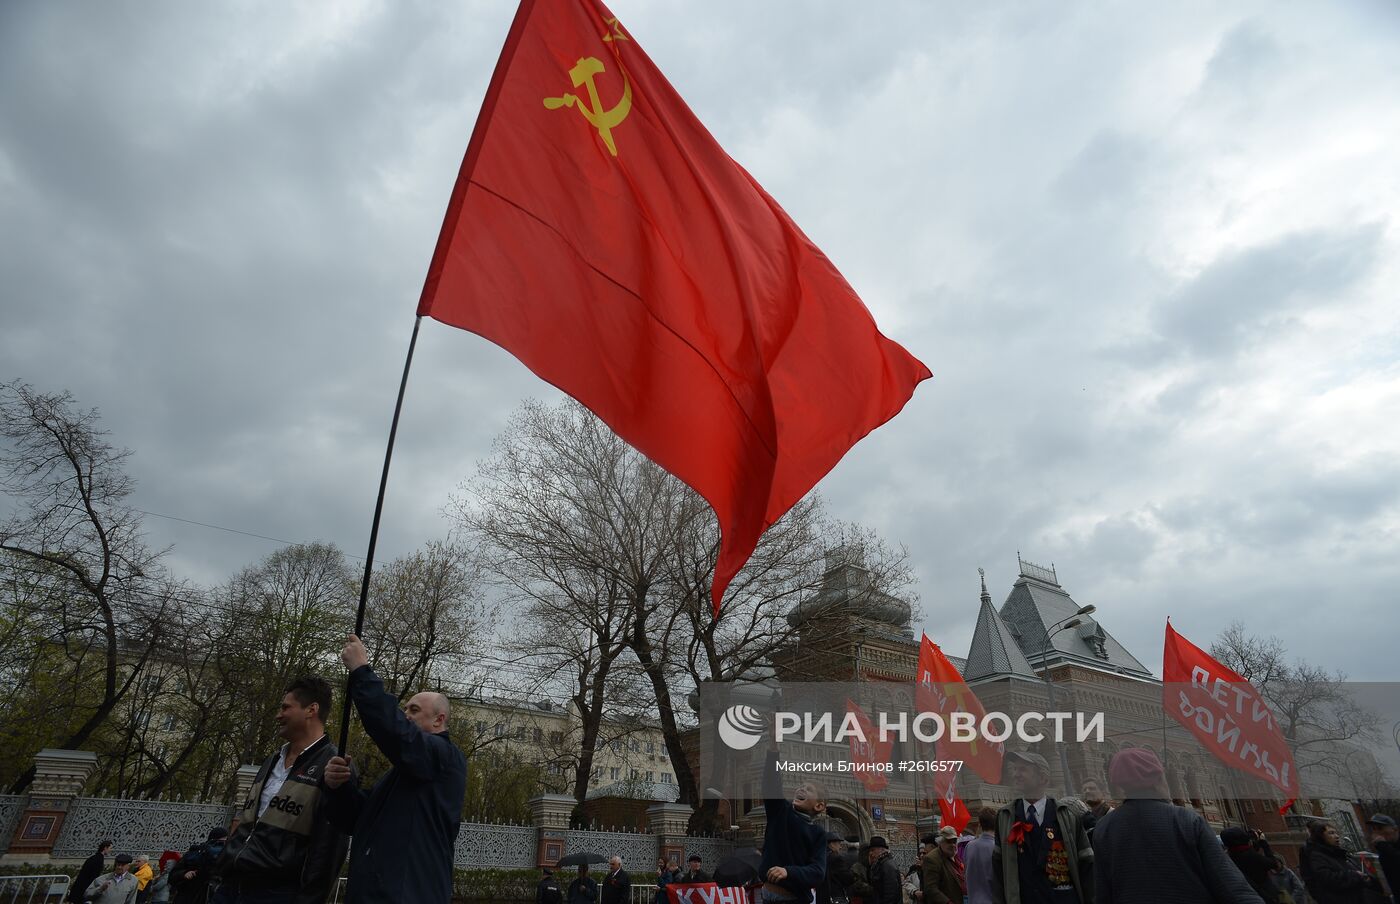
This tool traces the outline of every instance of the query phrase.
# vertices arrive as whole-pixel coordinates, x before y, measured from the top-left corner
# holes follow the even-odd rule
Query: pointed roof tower
[[[981,679],[1013,677],[1035,681],[1039,679],[1006,624],[993,606],[986,584],[984,569],[978,568],[981,584],[980,610],[963,677],[968,682]]]

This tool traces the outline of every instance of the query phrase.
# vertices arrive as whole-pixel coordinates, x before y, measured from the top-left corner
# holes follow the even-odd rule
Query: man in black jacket
[[[849,890],[854,880],[846,853],[847,846],[845,841],[840,835],[833,832],[827,835],[826,874],[825,880],[817,889],[816,904],[845,904],[849,899]]]
[[[881,836],[872,836],[869,846],[869,883],[873,890],[873,901],[866,904],[899,904],[902,900],[902,884],[900,872],[893,859],[886,840]]]
[[[325,732],[325,719],[332,706],[332,687],[320,676],[304,676],[286,687],[276,719],[284,745],[263,763],[251,786],[238,821],[216,865],[219,887],[213,898],[214,904],[320,904],[329,898],[348,849],[348,837],[327,820],[320,781],[323,770],[337,751]]]
[[[424,692],[412,696],[402,711],[368,664],[368,653],[359,638],[351,634],[342,651],[342,660],[350,674],[349,689],[364,729],[393,766],[368,793],[361,789],[351,771],[350,756],[331,758],[325,770],[324,785],[333,791],[327,797],[329,818],[352,837],[346,904],[448,904],[453,894],[454,843],[458,833],[466,783],[466,760],[448,734],[449,703],[442,693]]]
[[[99,845],[96,853],[87,858],[70,887],[67,900],[73,904],[82,904],[86,890],[97,877],[103,874],[105,866],[105,858],[113,846],[113,841],[104,839]]]
[[[708,883],[712,881],[709,875],[702,870],[702,857],[697,854],[691,854],[687,862],[687,870],[681,873],[676,881],[679,884],[695,884]]]
[[[609,859],[609,871],[601,881],[600,898],[601,904],[630,904],[631,875],[622,867],[622,858],[615,854]]]
[[[1367,822],[1372,851],[1378,855],[1380,868],[1386,879],[1393,897],[1400,894],[1400,830],[1395,819],[1388,815],[1378,813],[1372,815]]]
[[[207,904],[215,866],[225,846],[229,834],[226,828],[219,826],[209,830],[206,841],[192,846],[171,869],[170,885],[173,891],[172,900],[175,904]]]
[[[537,885],[535,904],[563,904],[563,894],[552,870],[546,867],[543,871],[542,879]]]

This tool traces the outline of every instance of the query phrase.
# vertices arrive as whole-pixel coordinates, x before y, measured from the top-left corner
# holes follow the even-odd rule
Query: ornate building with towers
[[[1178,804],[1197,809],[1214,828],[1236,823],[1263,830],[1276,846],[1287,851],[1302,840],[1301,817],[1280,817],[1275,789],[1227,769],[1203,752],[1187,732],[1163,714],[1161,681],[1098,620],[1098,607],[1079,604],[1061,583],[1056,571],[1018,557],[1018,571],[1002,604],[995,605],[983,573],[976,627],[965,658],[945,651],[988,711],[1042,711],[1105,712],[1107,729],[1103,740],[1057,744],[1049,738],[1034,746],[1052,765],[1051,794],[1078,797],[1086,779],[1105,786],[1109,760],[1123,747],[1151,747],[1165,763],[1172,795]],[[797,642],[772,659],[775,675],[780,681],[839,681],[913,683],[921,641],[911,624],[911,605],[881,592],[858,556],[839,551],[830,554],[821,591],[796,606],[788,616]],[[879,797],[837,796],[830,807],[835,829],[865,838],[878,833],[907,843],[937,825],[937,809],[932,785],[910,783],[904,793],[893,787]],[[956,790],[974,813],[983,805],[998,807],[1012,799],[1010,788],[982,780],[966,768],[957,780]],[[1299,801],[1296,813],[1324,815],[1322,801]],[[937,625],[926,630],[937,643]]]

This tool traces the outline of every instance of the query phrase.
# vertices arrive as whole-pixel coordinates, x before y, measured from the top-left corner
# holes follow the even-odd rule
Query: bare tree
[[[329,677],[341,674],[337,655],[350,628],[357,603],[356,578],[339,549],[327,543],[304,543],[281,548],[232,578],[221,591],[215,605],[221,616],[237,628],[239,643],[221,652],[238,687],[237,705],[244,728],[237,752],[244,762],[256,762],[266,755],[275,732],[274,715],[284,687],[303,674],[314,673]]]
[[[401,701],[423,688],[442,689],[448,674],[461,668],[463,658],[476,649],[490,620],[482,593],[480,566],[474,550],[461,544],[434,541],[419,551],[396,560],[377,570],[372,578],[365,624],[366,642],[373,644],[375,670]]]
[[[1251,636],[1241,622],[1235,620],[1210,647],[1211,655],[1241,675],[1259,690],[1273,710],[1281,731],[1288,740],[1300,772],[1314,768],[1344,779],[1356,776],[1358,767],[1352,760],[1357,744],[1373,740],[1380,718],[1356,700],[1346,685],[1346,676],[1300,660],[1289,662],[1282,642],[1276,637]]]
[[[7,554],[2,564],[59,605],[51,630],[71,660],[97,654],[101,664],[100,682],[87,717],[53,745],[70,750],[83,745],[107,720],[144,666],[169,603],[169,589],[159,561],[164,551],[153,551],[144,542],[140,514],[126,503],[135,483],[123,470],[130,451],[111,446],[94,410],[78,411],[70,394],[44,394],[17,380],[0,388],[0,485],[11,498],[15,511],[0,524],[0,552]],[[33,779],[32,767],[15,779],[11,791],[22,791]],[[146,646],[131,656],[127,643]]]
[[[505,604],[518,611],[516,636],[529,639],[522,659],[539,679],[522,682],[524,693],[555,683],[575,706],[583,728],[573,768],[573,796],[583,802],[602,723],[613,701],[611,673],[626,648],[633,612],[617,567],[630,551],[620,547],[614,528],[626,503],[618,494],[619,473],[627,447],[582,408],[569,402],[554,410],[529,401],[517,413],[474,479],[452,503],[462,531],[481,540]]]
[[[752,558],[731,585],[718,619],[710,611],[710,586],[720,541],[715,517],[703,499],[627,445],[582,406],[568,400],[553,409],[530,401],[517,412],[476,477],[452,503],[462,529],[484,540],[508,603],[520,604],[531,637],[549,637],[534,654],[544,662],[568,663],[569,692],[583,718],[586,731],[574,790],[580,801],[587,784],[591,748],[608,706],[608,683],[640,678],[647,690],[629,696],[647,699],[663,736],[683,802],[698,803],[699,794],[682,738],[694,719],[682,703],[699,682],[727,680],[750,673],[793,639],[786,612],[820,585],[825,548],[858,536],[878,552],[880,586],[907,581],[908,569],[902,554],[888,554],[870,535],[824,521],[817,497],[803,500],[765,534]]]

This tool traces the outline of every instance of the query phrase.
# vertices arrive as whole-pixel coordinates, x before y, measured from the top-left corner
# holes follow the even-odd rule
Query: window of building
[[[655,743],[649,740],[646,744],[646,753],[651,754],[655,752]]]
[[[524,740],[526,736],[526,726],[517,726],[514,733],[514,737],[518,740]]]
[[[663,772],[661,776],[661,782],[664,784],[673,784],[674,780],[672,774]]]
[[[562,731],[551,731],[549,735],[549,742],[556,745],[562,743],[563,737]]]
[[[650,783],[655,781],[655,776],[653,771],[646,771],[646,781]]]
[[[174,714],[167,714],[161,723],[161,731],[171,731],[175,730],[178,720],[177,716]]]
[[[632,739],[630,742],[629,748],[631,752],[640,752],[640,744],[638,740]]]
[[[621,741],[614,740],[610,742],[609,746],[612,752],[616,753],[620,753],[622,749]]]
[[[538,744],[542,742],[543,738],[543,730],[540,728],[535,728],[533,731],[533,741]]]
[[[504,723],[496,723],[494,730],[495,737],[504,737],[505,733],[505,727]]]
[[[147,729],[150,723],[151,715],[150,711],[144,711],[137,716],[136,723],[138,729],[143,731]]]
[[[487,730],[487,723],[484,721],[475,721],[475,728],[476,732],[479,736],[485,734]]]
[[[610,770],[610,776],[612,780],[616,780],[620,779],[621,767],[612,767]]]
[[[638,779],[640,774],[638,769],[634,768],[630,770],[629,779],[634,780]]]

